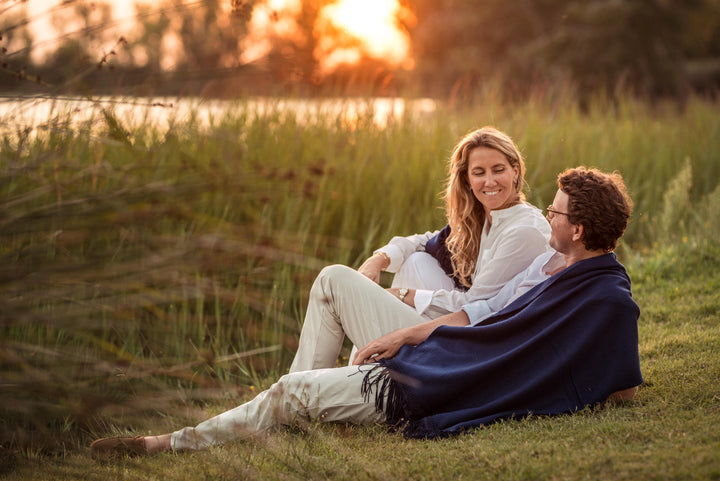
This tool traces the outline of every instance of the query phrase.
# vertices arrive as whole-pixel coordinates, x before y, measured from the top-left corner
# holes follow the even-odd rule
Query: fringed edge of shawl
[[[446,432],[430,428],[420,420],[411,421],[409,406],[405,399],[405,395],[401,388],[403,383],[394,378],[392,374],[399,375],[381,361],[377,365],[364,373],[364,377],[361,387],[361,392],[365,402],[374,402],[377,411],[385,414],[385,421],[391,431],[399,432],[407,438],[430,439],[438,439],[460,434],[460,432]]]
[[[398,382],[392,378],[391,370],[381,363],[380,363],[365,373],[361,388],[361,392],[366,402],[374,402],[377,411],[385,414],[385,421],[392,430],[404,430],[407,424],[408,418],[408,408]]]

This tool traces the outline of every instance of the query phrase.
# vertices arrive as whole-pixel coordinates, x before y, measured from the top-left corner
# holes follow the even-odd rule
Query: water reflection
[[[0,98],[0,135],[11,135],[27,130],[32,131],[61,128],[75,128],[92,125],[103,117],[103,111],[110,110],[119,121],[129,128],[140,125],[166,130],[174,123],[194,122],[198,127],[210,127],[220,119],[239,117],[244,114],[259,115],[292,115],[300,122],[339,121],[352,128],[357,126],[360,121],[371,121],[378,126],[383,127],[393,120],[405,116],[421,116],[435,111],[437,107],[436,100],[426,98],[409,100],[399,98],[333,99],[252,98],[239,101],[168,97],[147,98],[137,97],[97,97],[93,98],[32,96]]]

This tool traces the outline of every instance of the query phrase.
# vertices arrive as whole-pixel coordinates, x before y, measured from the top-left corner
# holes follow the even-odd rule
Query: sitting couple
[[[509,140],[505,135],[487,127],[465,137],[453,154],[447,199],[449,232],[438,242],[440,235],[412,236],[379,251],[357,271],[341,266],[329,266],[322,271],[313,285],[298,351],[289,373],[252,400],[197,425],[159,436],[116,437],[97,440],[90,446],[93,457],[205,448],[292,423],[299,418],[362,424],[383,422],[402,430],[406,436],[427,438],[450,435],[504,418],[573,412],[608,399],[631,399],[642,380],[639,363],[637,328],[639,310],[631,295],[629,276],[612,252],[627,225],[632,205],[620,176],[582,168],[570,169],[560,174],[553,204],[547,208],[549,242],[533,208],[522,201],[523,160],[488,142],[487,138]],[[375,282],[380,269],[405,268],[410,265],[419,283],[385,290]],[[348,366],[334,368],[345,335],[359,348]],[[432,262],[408,260],[434,242],[440,244],[440,253]],[[477,232],[454,225],[480,215]],[[464,205],[449,198],[460,190],[467,192]],[[533,256],[518,269],[515,257],[525,258],[530,250]],[[461,254],[469,249],[476,253],[472,263]],[[448,278],[453,285],[440,286],[426,282],[443,282]],[[496,274],[495,280],[487,277],[488,268]],[[503,269],[502,257],[513,269]]]

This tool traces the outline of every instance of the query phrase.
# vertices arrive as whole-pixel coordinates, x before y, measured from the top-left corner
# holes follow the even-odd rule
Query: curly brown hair
[[[568,169],[558,175],[558,187],[569,196],[568,213],[568,219],[573,224],[579,224],[583,226],[583,234],[581,239],[586,249],[593,250],[613,251],[626,228],[631,214],[633,204],[621,175],[616,172],[608,174],[596,169],[587,169],[581,166],[576,168]]]

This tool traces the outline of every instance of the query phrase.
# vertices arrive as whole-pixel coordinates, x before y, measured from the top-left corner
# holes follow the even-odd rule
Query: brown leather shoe
[[[134,437],[114,437],[98,439],[90,445],[91,456],[96,459],[107,459],[117,457],[147,455],[148,451],[145,447],[144,436],[136,436]]]

